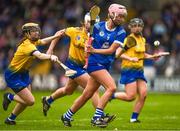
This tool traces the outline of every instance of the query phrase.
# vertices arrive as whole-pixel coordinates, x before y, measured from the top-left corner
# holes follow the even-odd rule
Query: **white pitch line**
[[[34,119],[32,120],[18,120],[18,123],[22,123],[26,122],[30,123],[35,122],[51,122],[49,121],[54,122],[56,121],[57,122],[62,120],[58,119]],[[81,121],[79,122],[86,121],[91,121],[91,118],[87,119],[76,119],[73,121]],[[122,120],[122,118],[117,118],[117,116],[115,120]]]
[[[18,120],[19,123],[30,123],[35,122],[33,123],[44,122],[58,122],[62,120],[59,119],[36,119],[32,120]],[[163,116],[162,119],[172,120],[176,120],[180,118],[177,116]],[[91,118],[87,119],[74,119],[75,122],[82,122],[85,121],[83,122],[91,121]],[[160,118],[158,117],[154,117],[156,116],[152,117],[149,117],[148,120],[155,120]],[[122,118],[118,117],[116,117],[115,121],[118,120],[124,120]]]

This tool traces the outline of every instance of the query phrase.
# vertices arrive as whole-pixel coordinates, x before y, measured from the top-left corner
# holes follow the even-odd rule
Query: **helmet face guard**
[[[144,27],[144,23],[142,19],[138,18],[134,18],[132,19],[131,19],[129,23],[129,27],[131,28],[135,26],[137,26]]]
[[[22,31],[25,36],[26,32],[28,34],[31,32],[36,32],[36,31],[40,33],[41,33],[41,30],[38,24],[34,23],[27,23],[22,26]]]
[[[130,20],[128,27],[130,29],[132,33],[134,33],[136,35],[142,35],[142,29],[143,31],[144,24],[143,20],[139,18],[134,18]],[[136,30],[136,31],[131,30],[133,27],[142,27],[137,29]]]

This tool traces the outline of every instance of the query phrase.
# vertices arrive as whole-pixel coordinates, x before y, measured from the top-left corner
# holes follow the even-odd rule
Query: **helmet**
[[[134,25],[140,25],[142,28],[144,25],[144,23],[142,19],[138,18],[134,18],[130,20],[129,25],[130,27]]]
[[[84,21],[86,24],[88,20],[89,22],[91,20],[89,11],[87,14],[86,12],[86,15],[84,17]],[[95,21],[96,23],[100,21],[100,17],[98,16],[97,16]]]
[[[127,16],[127,11],[125,6],[118,4],[111,4],[108,9],[109,15],[111,16],[115,15],[116,16],[120,15]]]
[[[35,23],[27,23],[23,25],[22,28],[23,34],[28,33],[31,31],[37,31],[41,32],[39,25]]]

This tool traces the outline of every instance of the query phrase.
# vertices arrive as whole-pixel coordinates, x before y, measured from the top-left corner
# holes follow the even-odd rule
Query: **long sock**
[[[74,114],[71,110],[70,108],[64,115],[64,119],[65,118],[69,120],[71,120],[71,119]]]
[[[15,120],[16,119],[16,115],[12,113],[11,114],[8,118],[12,120]]]
[[[104,114],[103,110],[99,108],[96,108],[95,115],[94,113],[93,119],[96,119],[102,117]]]
[[[139,114],[140,113],[133,112],[131,118],[132,119],[137,119]]]
[[[47,100],[48,104],[52,104],[54,100],[53,99],[51,95]]]
[[[7,95],[7,98],[11,101],[15,100],[14,99],[14,95],[10,93]]]

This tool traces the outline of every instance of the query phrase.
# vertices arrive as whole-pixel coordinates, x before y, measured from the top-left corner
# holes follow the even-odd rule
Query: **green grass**
[[[72,105],[74,99],[78,97],[81,93],[75,93],[71,96],[68,96],[55,101],[50,110],[47,117],[43,117],[42,111],[41,96],[48,95],[52,92],[43,92],[37,91],[33,93],[36,99],[35,105],[26,109],[17,119],[17,125],[13,126],[5,125],[4,120],[11,112],[15,104],[14,102],[9,107],[8,111],[4,111],[0,107],[0,130],[148,130],[146,129],[161,130],[165,129],[169,130],[173,130],[175,129],[180,130],[180,102],[178,102],[180,99],[180,94],[166,94],[150,93],[147,98],[146,103],[142,112],[139,118],[141,121],[141,123],[129,123],[129,119],[131,115],[133,104],[133,102],[130,103],[117,100],[114,100],[107,105],[105,112],[108,112],[112,114],[116,114],[117,118],[113,122],[109,124],[107,128],[102,129],[97,127],[92,127],[90,124],[90,120],[94,113],[94,109],[90,101],[80,110],[74,115],[74,120],[72,123],[73,126],[70,128],[62,126],[64,125],[59,120],[60,116]],[[3,91],[0,91],[0,101],[2,104],[2,99]]]

